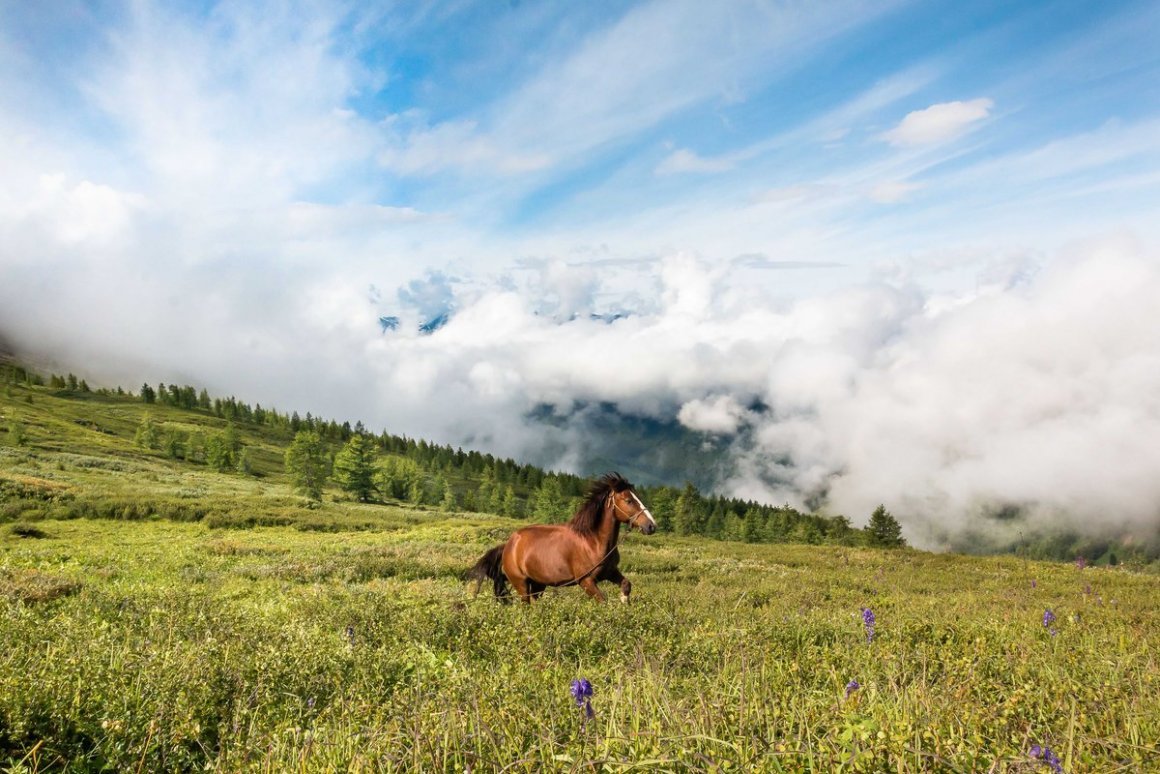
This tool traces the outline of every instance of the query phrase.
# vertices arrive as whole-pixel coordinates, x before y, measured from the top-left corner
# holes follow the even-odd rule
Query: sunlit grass
[[[532,608],[470,597],[456,574],[481,552],[503,520],[426,517],[412,528],[321,533],[285,527],[226,530],[173,522],[41,521],[48,538],[3,537],[0,548],[5,605],[0,623],[0,715],[7,754],[18,760],[35,748],[37,765],[151,770],[211,766],[220,770],[491,769],[510,763],[523,770],[644,766],[702,769],[986,770],[1027,765],[1030,744],[1049,743],[1071,771],[1143,770],[1160,764],[1153,741],[1160,737],[1155,578],[1068,566],[864,550],[766,546],[740,548],[707,541],[633,537],[624,548],[624,567],[636,583],[636,603],[595,605],[574,589],[552,593]],[[568,690],[577,676],[592,681],[594,718],[585,724]],[[872,605],[878,619],[874,641],[866,642],[860,607]],[[71,591],[42,599],[23,591],[37,584]],[[1045,631],[1040,618],[1049,605],[1058,615],[1056,636]],[[845,698],[851,678],[862,686]]]

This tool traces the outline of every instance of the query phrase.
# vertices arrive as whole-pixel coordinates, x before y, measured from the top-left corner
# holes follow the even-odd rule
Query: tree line
[[[351,498],[364,502],[394,500],[456,512],[486,512],[535,521],[556,522],[568,519],[586,494],[587,479],[484,453],[388,433],[372,433],[360,422],[344,422],[249,404],[234,397],[218,398],[190,385],[144,383],[136,394],[121,388],[92,390],[85,381],[72,374],[49,376],[47,386],[60,392],[126,396],[147,405],[166,406],[225,419],[226,429],[218,432],[186,432],[144,416],[134,438],[140,447],[225,472],[254,473],[249,452],[237,430],[238,425],[269,428],[287,444],[283,462],[296,491],[318,500],[329,483]],[[787,504],[781,506],[702,493],[688,481],[681,488],[664,485],[637,487],[664,532],[734,541],[895,546],[906,545],[898,522],[882,505],[874,511],[866,528],[855,528],[845,516],[803,512]],[[44,385],[44,379],[19,366],[9,375],[26,383]]]

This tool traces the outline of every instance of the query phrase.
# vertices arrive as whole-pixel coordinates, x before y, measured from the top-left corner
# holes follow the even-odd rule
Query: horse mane
[[[568,524],[571,528],[582,535],[590,535],[596,533],[603,518],[607,497],[611,494],[633,488],[631,483],[617,472],[603,474],[591,484],[586,499],[577,510]]]

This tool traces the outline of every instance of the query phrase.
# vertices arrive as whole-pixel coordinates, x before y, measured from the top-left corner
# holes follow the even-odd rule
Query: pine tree
[[[867,527],[868,536],[870,545],[881,547],[901,547],[906,545],[899,522],[880,504],[873,513]]]
[[[510,517],[518,517],[522,515],[519,501],[512,486],[508,485],[505,489],[499,510],[502,515]]]
[[[763,526],[759,512],[756,508],[750,508],[746,512],[743,518],[742,527],[742,538],[744,542],[751,543],[759,542]]]
[[[554,475],[545,476],[540,487],[535,494],[532,508],[534,517],[539,521],[551,522],[560,520],[563,507],[563,495],[561,491],[558,477]]]
[[[325,447],[318,434],[310,431],[299,431],[285,453],[285,466],[293,488],[314,500],[321,501],[323,486],[330,473],[330,461]]]
[[[650,508],[656,519],[658,532],[671,532],[673,528],[675,506],[673,490],[668,487],[662,487],[649,493],[647,498]]]
[[[696,487],[690,482],[686,482],[685,486],[678,498],[675,506],[674,525],[675,532],[680,535],[690,535],[699,533],[702,529],[702,499]]]
[[[458,510],[459,506],[454,491],[444,476],[440,475],[435,477],[434,489],[440,498],[439,509],[446,512]]]
[[[374,443],[362,435],[354,435],[335,458],[334,469],[334,479],[343,490],[351,494],[360,502],[368,502],[376,491],[374,480],[377,451]]]
[[[196,431],[190,435],[187,445],[186,460],[192,462],[205,462],[206,454],[206,440],[204,434],[200,431]]]
[[[14,419],[9,421],[8,426],[8,437],[9,443],[13,446],[21,446],[24,442],[24,429],[22,423]]]
[[[240,436],[232,421],[227,423],[227,426],[224,432],[223,441],[233,458],[241,451],[242,445]]]
[[[158,443],[158,433],[156,427],[153,422],[151,415],[145,414],[140,423],[136,431],[135,440],[136,445],[145,449],[152,449],[157,447]]]
[[[253,471],[248,447],[242,447],[237,456],[235,467],[238,472],[244,475],[251,475]]]
[[[226,435],[222,433],[217,433],[210,437],[206,445],[206,463],[216,471],[223,472],[233,469],[235,465],[235,458]]]
[[[170,430],[166,432],[164,439],[163,446],[166,453],[170,458],[175,459],[184,457],[185,453],[185,443],[184,434],[176,430]]]

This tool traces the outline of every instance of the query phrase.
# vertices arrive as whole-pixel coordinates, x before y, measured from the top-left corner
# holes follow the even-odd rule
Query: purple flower
[[[581,678],[573,681],[571,685],[571,694],[579,707],[593,695],[593,690],[590,682],[587,679]]]
[[[593,695],[593,689],[591,684],[586,678],[580,678],[572,681],[570,692],[578,708],[583,708],[586,720],[594,717],[594,712],[591,703],[591,698]]]
[[[852,680],[847,683],[845,690],[845,698],[848,699],[853,692],[859,690],[861,686],[856,680]]]
[[[862,610],[862,616],[866,632],[868,642],[872,642],[875,632],[876,619],[872,610],[865,606]]]
[[[1049,609],[1046,609],[1043,615],[1043,626],[1046,628],[1050,628],[1053,623],[1055,622],[1056,618],[1055,614]]]
[[[1082,556],[1078,556],[1075,561],[1076,567],[1081,570],[1085,568],[1087,564],[1086,559]]]
[[[1063,774],[1063,770],[1061,762],[1057,754],[1048,747],[1035,744],[1030,749],[1029,754],[1031,758],[1041,760],[1049,766],[1055,774]]]
[[[1034,578],[1031,581],[1031,585],[1032,589],[1037,588],[1037,582]]]

